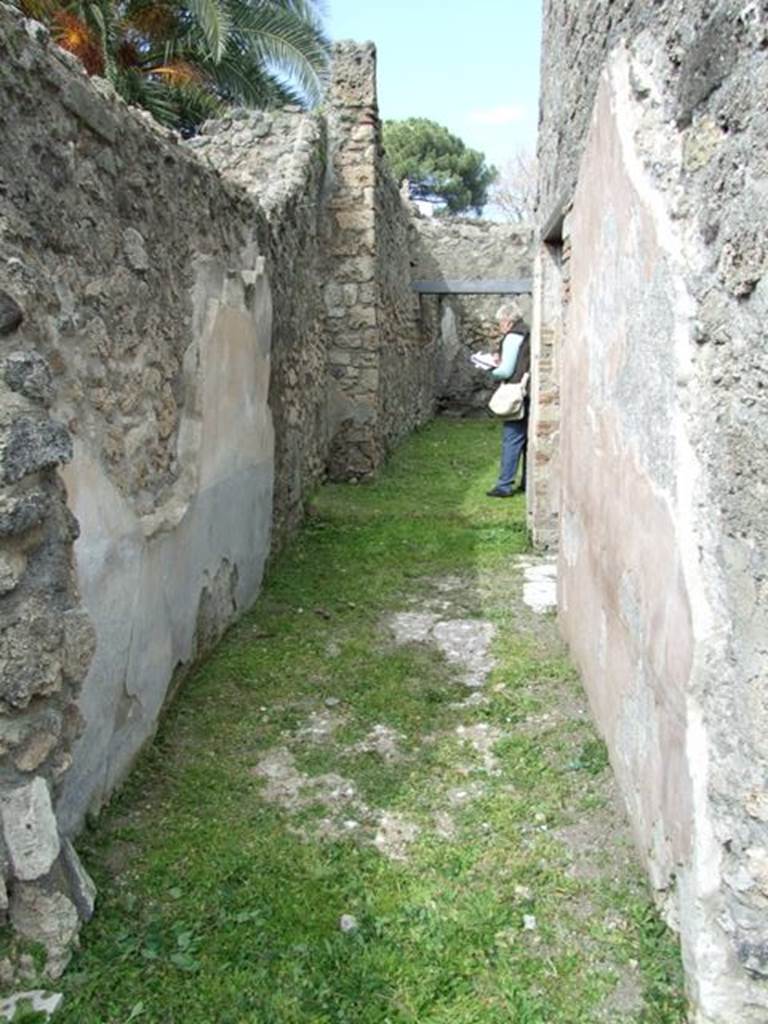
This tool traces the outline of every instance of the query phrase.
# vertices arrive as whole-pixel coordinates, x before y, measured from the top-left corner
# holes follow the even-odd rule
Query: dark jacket
[[[512,383],[516,383],[520,382],[525,374],[530,372],[530,334],[526,333],[520,346],[513,372],[508,381]]]

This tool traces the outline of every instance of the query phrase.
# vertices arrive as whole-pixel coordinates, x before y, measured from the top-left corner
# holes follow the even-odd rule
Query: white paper
[[[497,357],[490,353],[481,352],[479,353],[471,353],[470,360],[474,367],[485,370],[495,369],[497,365]]]

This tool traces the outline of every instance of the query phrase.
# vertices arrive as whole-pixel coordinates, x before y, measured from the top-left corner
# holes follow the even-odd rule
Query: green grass
[[[680,1024],[684,1016],[678,948],[655,914],[631,854],[579,872],[579,853],[557,834],[576,824],[600,837],[605,828],[617,850],[629,851],[626,839],[607,809],[611,780],[604,749],[583,716],[552,722],[543,717],[582,700],[550,618],[533,618],[521,604],[515,556],[527,550],[523,498],[492,502],[483,495],[494,479],[499,439],[494,423],[438,421],[405,443],[375,485],[325,487],[313,503],[306,527],[275,563],[258,604],[183,687],[158,736],[113,804],[79,845],[99,887],[98,911],[64,980],[63,1024],[485,1024]],[[432,646],[396,646],[385,622],[393,611],[415,611],[441,597],[434,581],[456,576],[449,616],[490,619],[499,628],[487,705],[469,709],[452,706],[466,696],[457,671]],[[354,783],[361,840],[317,836],[328,807],[311,803],[288,810],[264,799],[264,781],[256,769],[267,750],[290,749],[297,770],[314,779],[332,773]],[[399,815],[420,827],[404,861],[388,860],[371,843],[380,810]],[[456,734],[457,725],[483,724],[499,731],[496,773]],[[388,762],[356,746],[376,724],[401,733],[399,758]],[[312,715],[332,712],[336,729],[327,741],[309,744],[300,732]],[[636,980],[637,998],[630,1008],[611,1007],[612,994],[627,971]],[[344,934],[337,924],[342,913],[355,915],[359,928]],[[452,803],[452,793],[473,784],[474,799]],[[436,825],[448,815],[453,832],[446,837]]]

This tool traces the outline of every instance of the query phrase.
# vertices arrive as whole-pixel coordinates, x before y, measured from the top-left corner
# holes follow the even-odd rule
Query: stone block
[[[6,384],[14,391],[22,394],[31,400],[39,402],[46,406],[50,405],[54,393],[51,373],[47,363],[39,353],[31,352],[13,352],[6,359],[3,366],[3,373]]]
[[[150,263],[148,255],[146,250],[144,238],[136,229],[129,227],[123,233],[123,248],[125,256],[129,266],[134,270],[138,272],[143,272],[149,269]]]
[[[344,184],[346,190],[361,190],[366,187],[370,187],[375,185],[376,177],[375,167],[373,163],[368,163],[362,164],[355,162],[343,166],[340,170],[340,177]]]
[[[9,334],[16,330],[22,322],[24,317],[23,310],[13,297],[4,290],[0,290],[0,336]]]
[[[43,492],[34,491],[26,494],[16,496],[5,494],[0,497],[0,537],[8,537],[20,535],[40,525],[44,520],[49,510],[49,499]]]
[[[63,995],[59,993],[50,993],[44,990],[31,990],[15,993],[0,1000],[0,1019],[11,1021],[17,1020],[17,1013],[21,1010],[31,1010],[35,1015],[35,1020],[39,1019],[37,1015],[42,1014],[48,1019],[54,1015],[61,1007],[63,1003]]]
[[[360,306],[360,305],[344,311],[347,317],[348,326],[353,327],[375,327],[377,320],[376,309],[371,306]]]
[[[683,158],[685,169],[691,172],[697,171],[706,165],[718,150],[723,140],[723,133],[711,118],[705,118],[687,130],[685,134],[683,149]]]
[[[29,600],[18,609],[12,622],[6,624],[0,632],[0,700],[9,708],[24,709],[35,696],[54,693],[60,689],[62,681],[61,654],[62,629],[55,612],[50,612],[36,600]]]
[[[336,271],[336,276],[341,282],[354,283],[372,281],[375,275],[375,261],[371,256],[365,255],[338,260]]]
[[[11,894],[9,911],[11,921],[18,934],[29,941],[39,943],[46,949],[48,957],[44,973],[54,979],[61,976],[71,957],[71,949],[79,931],[80,921],[75,905],[61,892],[46,893],[38,885],[22,882],[15,885]]]
[[[749,295],[766,272],[768,261],[768,250],[759,229],[742,231],[739,235],[728,240],[722,247],[718,269],[721,281],[731,294],[740,298]]]
[[[27,560],[24,552],[11,550],[0,550],[0,595],[11,592],[18,585],[26,568]]]
[[[335,44],[333,49],[332,76],[329,94],[329,98],[334,107],[372,107],[376,105],[376,51],[373,43],[360,44],[349,41],[343,41]]]
[[[68,430],[62,423],[48,419],[38,419],[27,416],[20,416],[6,429],[2,454],[2,479],[7,483],[13,483],[30,474],[46,469],[50,469],[71,459],[73,454],[72,443]]]
[[[75,78],[68,78],[61,96],[63,105],[96,134],[108,142],[114,143],[117,132],[117,121],[112,115],[102,99],[96,94],[86,82]]]
[[[32,772],[38,769],[45,761],[57,745],[59,737],[57,733],[44,730],[33,734],[27,741],[22,748],[14,757],[14,763],[18,770],[24,772]]]
[[[72,899],[82,920],[89,921],[94,914],[96,895],[96,887],[92,879],[83,866],[73,845],[67,838],[62,841],[61,861],[69,886],[69,892]]]
[[[50,871],[60,852],[60,843],[56,821],[47,784],[41,777],[36,777],[25,785],[6,791],[0,798],[0,814],[2,818],[4,836],[14,876],[23,881],[34,881]]]
[[[340,230],[367,231],[374,227],[375,219],[374,210],[364,208],[350,210],[341,210],[337,211],[335,217],[337,224]]]

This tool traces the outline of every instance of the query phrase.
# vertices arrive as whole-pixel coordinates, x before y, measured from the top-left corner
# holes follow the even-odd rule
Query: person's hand
[[[499,353],[495,353],[492,358],[493,358],[494,366],[497,367],[499,366],[501,361],[501,357]]]

